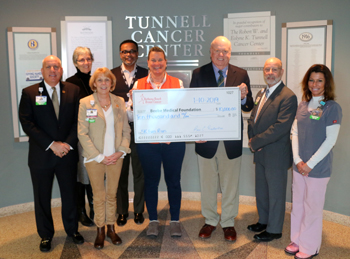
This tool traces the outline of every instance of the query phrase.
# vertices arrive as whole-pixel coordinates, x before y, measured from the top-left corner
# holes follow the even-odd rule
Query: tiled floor
[[[205,221],[200,212],[200,201],[183,200],[182,204],[180,222],[181,220],[183,234],[181,238],[171,238],[169,232],[169,218],[167,201],[161,200],[159,204],[160,235],[156,238],[147,238],[146,233],[148,219],[141,225],[136,225],[130,216],[127,224],[122,227],[115,226],[117,231],[123,242],[121,246],[114,246],[107,237],[103,250],[94,249],[93,244],[96,233],[96,227],[85,227],[80,225],[79,231],[85,238],[86,242],[81,245],[75,245],[65,234],[60,216],[60,207],[52,208],[56,231],[52,244],[52,250],[48,253],[39,252],[40,239],[36,232],[34,215],[33,211],[0,218],[0,259],[10,259],[17,258],[21,259],[34,258],[142,258],[180,258],[184,259],[239,258],[294,258],[285,254],[283,250],[289,242],[289,235],[290,213],[286,213],[285,223],[282,238],[268,243],[258,243],[253,241],[253,233],[247,230],[246,225],[257,222],[257,214],[255,206],[245,205],[240,205],[239,212],[235,225],[238,236],[236,243],[231,243],[224,240],[222,228],[218,226],[211,238],[204,240],[198,238],[198,233]],[[324,220],[323,237],[323,243],[318,258],[350,258],[350,227]]]

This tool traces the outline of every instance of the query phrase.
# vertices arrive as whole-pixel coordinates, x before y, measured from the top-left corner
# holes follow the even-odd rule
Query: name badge
[[[312,115],[311,114],[309,118],[315,120],[320,120],[320,117],[318,116]]]
[[[36,96],[36,100],[35,104],[38,105],[47,105],[47,96]]]
[[[323,110],[319,108],[316,109],[311,111],[311,114],[309,118],[315,120],[320,120],[321,117],[323,113]]]
[[[86,116],[90,118],[96,118],[97,116],[97,109],[87,109],[87,113]]]

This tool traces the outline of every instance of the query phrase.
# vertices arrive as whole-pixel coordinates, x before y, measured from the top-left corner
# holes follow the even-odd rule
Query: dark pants
[[[140,160],[139,159],[137,151],[137,146],[134,139],[133,125],[134,124],[130,123],[131,133],[131,138],[130,145],[131,153],[125,156],[124,159],[120,177],[119,182],[117,194],[117,214],[127,214],[129,206],[129,197],[128,187],[129,171],[130,159],[131,157],[132,170],[133,174],[134,194],[134,200],[133,204],[135,213],[144,213],[144,176]]]
[[[42,169],[32,168],[31,166],[30,170],[34,193],[35,215],[38,234],[42,238],[46,237],[48,238],[52,238],[54,234],[54,227],[51,210],[52,187],[53,185],[54,175],[56,175],[61,195],[62,209],[62,219],[65,231],[68,236],[72,236],[78,229],[77,210],[75,200],[75,189],[77,174],[76,167],[58,165],[53,168]]]
[[[256,198],[257,208],[259,216],[259,223],[268,225],[266,231],[272,233],[282,233],[285,211],[286,193],[287,179],[288,169],[277,169],[273,167],[269,168],[259,163],[256,163],[255,186],[256,194]]]
[[[151,220],[157,220],[158,189],[161,173],[161,164],[163,163],[165,181],[167,186],[168,194],[168,199],[170,208],[171,220],[175,221],[179,221],[179,216],[181,204],[181,186],[180,182],[181,178],[181,169],[185,151],[185,142],[174,142],[170,144],[139,144],[137,145],[139,157],[143,168],[145,180],[145,199],[150,221]]]

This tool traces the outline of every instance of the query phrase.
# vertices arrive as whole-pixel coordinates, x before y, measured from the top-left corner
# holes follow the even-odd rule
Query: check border
[[[241,140],[241,107],[240,92],[238,87],[228,87],[220,88],[214,87],[212,88],[193,88],[171,89],[143,90],[133,90],[134,131],[136,143],[188,142],[202,140],[210,141],[231,140]]]

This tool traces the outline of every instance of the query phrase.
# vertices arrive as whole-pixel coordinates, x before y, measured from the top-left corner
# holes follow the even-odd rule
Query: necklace
[[[105,109],[106,108],[111,104],[110,99],[109,101],[106,105],[102,105],[102,103],[100,99],[101,98],[98,98],[99,104],[100,102],[101,107]]]
[[[103,108],[107,108],[110,104],[109,102],[107,105],[103,106]]]

